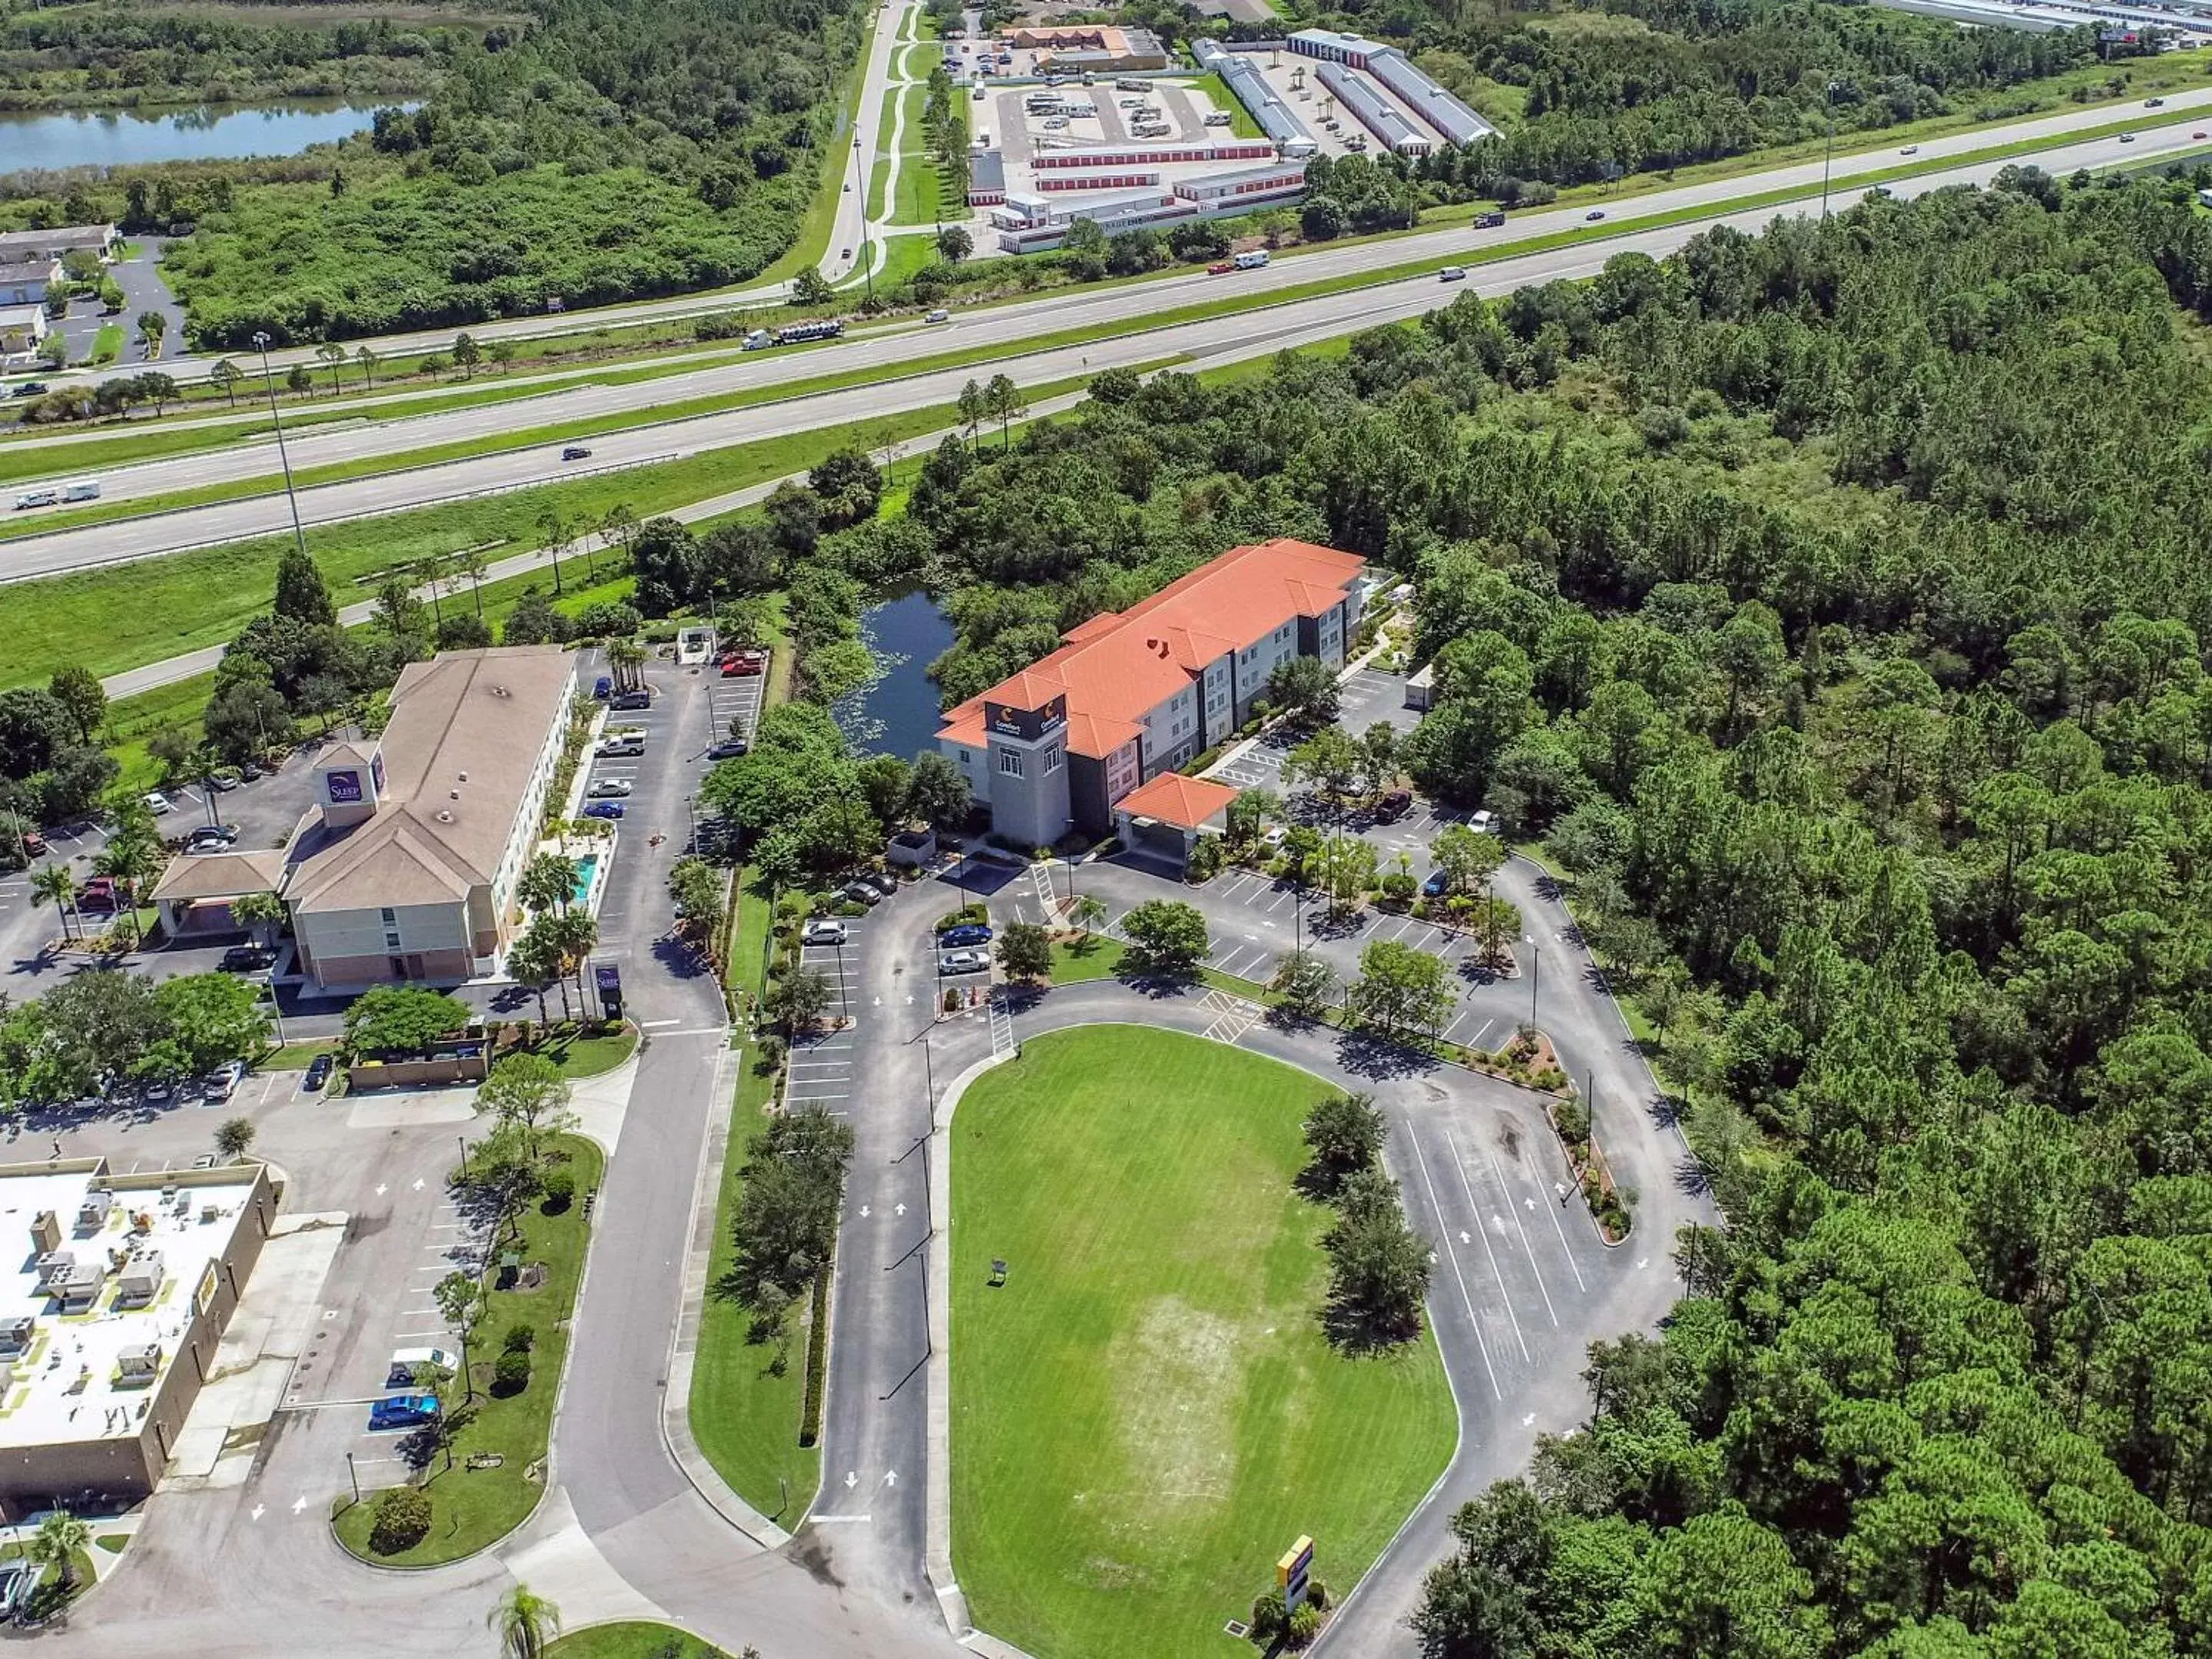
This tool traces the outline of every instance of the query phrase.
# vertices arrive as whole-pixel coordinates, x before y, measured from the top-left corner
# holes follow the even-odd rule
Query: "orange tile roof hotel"
[[[976,765],[1006,742],[1032,743],[1063,730],[1066,754],[1104,765],[1103,793],[1085,811],[1080,799],[1069,803],[1074,821],[1097,834],[1101,815],[1137,786],[1225,737],[1242,721],[1274,665],[1291,654],[1317,654],[1338,665],[1357,611],[1365,561],[1356,556],[1299,541],[1279,539],[1226,552],[1124,611],[1102,614],[1069,631],[1054,653],[950,711],[939,732],[940,747],[958,757],[981,795],[988,799],[994,770],[1024,778],[1001,761]],[[1178,702],[1187,692],[1192,717],[1179,725]]]

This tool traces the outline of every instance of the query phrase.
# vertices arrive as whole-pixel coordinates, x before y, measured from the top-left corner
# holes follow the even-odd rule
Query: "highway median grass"
[[[1218,1659],[1224,1625],[1273,1584],[1274,1559],[1302,1532],[1325,1541],[1316,1570],[1340,1596],[1369,1566],[1452,1455],[1455,1413],[1434,1341],[1427,1336],[1389,1355],[1348,1358],[1328,1346],[1317,1318],[1325,1288],[1324,1208],[1295,1193],[1304,1115],[1330,1091],[1318,1079],[1261,1056],[1179,1034],[1117,1024],[1031,1036],[1018,1060],[979,1077],[963,1097],[951,1127],[951,1419],[953,1564],[978,1626],[1030,1652],[1087,1659]],[[1010,1264],[1006,1284],[991,1284],[994,1260]]]
[[[896,416],[789,434],[665,463],[368,519],[309,527],[307,544],[344,605],[374,592],[363,578],[412,568],[426,558],[476,546],[494,560],[537,545],[536,520],[549,507],[572,521],[593,522],[620,501],[644,517],[804,471],[836,449],[850,445],[869,449],[957,424],[951,404],[936,404]],[[8,585],[0,607],[0,660],[8,664],[7,684],[42,684],[57,666],[76,662],[103,676],[228,641],[270,601],[276,562],[291,538],[272,535]],[[1026,389],[1035,402],[1080,386],[1079,378]],[[550,589],[550,576],[532,575],[512,590],[532,584]]]

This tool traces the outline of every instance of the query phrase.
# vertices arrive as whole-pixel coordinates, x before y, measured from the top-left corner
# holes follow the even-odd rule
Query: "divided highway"
[[[1451,298],[1431,274],[1273,303],[1269,295],[1366,270],[1482,254],[1578,227],[1577,214],[1522,214],[1492,232],[1457,227],[1299,256],[1231,277],[1195,273],[1102,290],[1077,289],[964,313],[948,329],[893,328],[804,351],[771,353],[656,380],[551,391],[520,410],[498,404],[309,432],[289,445],[295,471],[404,458],[446,444],[496,440],[526,418],[533,429],[634,414],[642,424],[591,437],[591,467],[644,464],[948,402],[967,380],[1003,370],[1029,385],[1179,356],[1212,364],[1231,362],[1419,314]],[[0,580],[19,580],[277,532],[289,526],[273,443],[261,442],[103,471],[106,501],[145,501],[212,484],[266,481],[267,495],[0,541]],[[1644,196],[1609,211],[1617,234],[1491,262],[1471,270],[1469,286],[1488,295],[1554,279],[1589,276],[1623,251],[1662,256],[1719,222],[1753,231],[1779,214],[1818,212],[1820,167],[1812,162]],[[319,486],[301,492],[302,520],[323,524],[574,477],[556,441]],[[2196,147],[2186,125],[2147,131],[2130,144],[2116,136],[2067,141],[2066,134],[2113,121],[2109,107],[1923,143],[1917,161],[1987,148],[1996,137],[2048,137],[2049,148],[2012,159],[2058,172],[2145,161]],[[881,371],[884,381],[655,424],[653,412],[693,399],[773,389],[855,371]],[[1888,186],[1899,196],[1991,179],[2008,162],[1983,161],[1922,174]],[[1675,224],[1647,222],[1691,209],[1803,187],[1811,193],[1790,201]],[[1831,198],[1848,201],[1854,178],[1899,164],[1887,152],[1838,160]],[[1202,321],[1152,327],[1150,320],[1182,306],[1234,298],[1250,308]],[[987,356],[954,368],[893,379],[917,359],[982,347]],[[1130,331],[1073,346],[1031,352],[1030,341],[1079,327]],[[2172,95],[2168,106],[2212,107],[2212,88]]]

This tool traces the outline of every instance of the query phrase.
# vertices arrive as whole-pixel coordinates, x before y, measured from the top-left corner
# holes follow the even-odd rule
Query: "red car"
[[[45,856],[49,850],[48,843],[40,834],[33,830],[26,830],[22,837],[22,848],[26,855],[32,858]]]
[[[80,909],[113,910],[118,903],[113,879],[105,877],[94,877],[87,881],[78,892],[75,904]]]
[[[721,672],[725,677],[759,675],[765,672],[769,659],[768,652],[757,647],[746,647],[732,653],[724,658],[721,664]]]
[[[1207,267],[1208,274],[1226,274],[1233,271],[1236,268],[1233,261],[1224,260],[1212,263]]]

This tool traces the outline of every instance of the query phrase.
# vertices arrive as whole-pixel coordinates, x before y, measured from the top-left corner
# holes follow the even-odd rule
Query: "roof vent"
[[[449,799],[457,800],[460,799],[460,793],[458,789],[449,790]]]
[[[457,773],[457,781],[461,783],[466,783],[469,780],[469,775],[465,771]]]
[[[434,815],[440,823],[450,823],[454,821],[454,815],[448,809],[441,809]]]
[[[488,688],[489,694],[496,697],[507,698],[512,695],[509,690],[502,685],[494,684]]]

